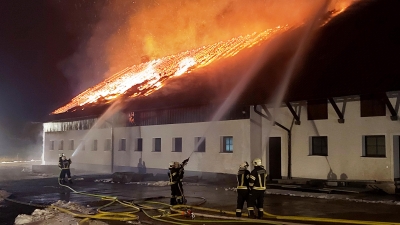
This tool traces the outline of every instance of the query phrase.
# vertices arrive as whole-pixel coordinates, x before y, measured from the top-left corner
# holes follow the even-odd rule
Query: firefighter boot
[[[170,199],[170,205],[176,205],[177,203],[176,198],[172,197]]]
[[[242,213],[241,209],[236,209],[236,217],[241,217]]]
[[[259,209],[257,216],[257,219],[262,219],[263,217],[263,209]]]

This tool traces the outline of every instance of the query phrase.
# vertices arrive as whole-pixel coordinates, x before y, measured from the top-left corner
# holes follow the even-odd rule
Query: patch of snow
[[[21,214],[16,217],[14,224],[18,225],[21,224],[25,224],[34,222],[38,225],[77,225],[82,218],[75,218],[71,215],[61,212],[56,209],[50,207],[43,209],[37,209],[30,215]],[[57,201],[51,205],[67,209],[74,212],[78,212],[82,214],[93,214],[93,209],[85,207],[73,202]],[[91,225],[106,225],[107,223],[100,221],[94,220],[90,220],[88,224]]]
[[[11,194],[3,190],[0,190],[0,202],[4,200],[4,198],[8,198]]]
[[[97,179],[93,182],[101,182],[108,183],[112,183],[112,178],[108,178],[110,179]]]

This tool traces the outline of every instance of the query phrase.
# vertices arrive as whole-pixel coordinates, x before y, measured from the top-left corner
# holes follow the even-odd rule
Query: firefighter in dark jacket
[[[71,159],[66,159],[66,157],[63,153],[62,155],[59,159],[59,166],[61,170],[59,178],[59,183],[61,184],[65,184],[65,176],[67,175],[69,183],[72,184],[70,169]]]
[[[266,189],[267,172],[266,171],[262,165],[261,159],[257,158],[252,161],[254,162],[253,163],[254,169],[251,171],[249,181],[249,200],[248,205],[249,217],[251,218],[255,218],[254,209],[254,207],[257,207],[258,211],[257,216],[258,219],[262,219],[263,215],[263,207],[264,193]]]
[[[243,206],[245,201],[246,201],[248,205],[248,196],[249,192],[248,189],[249,183],[248,181],[250,174],[249,170],[247,169],[249,165],[246,161],[239,166],[239,170],[237,176],[237,199],[236,216],[241,218]]]
[[[178,162],[171,162],[169,166],[169,170],[168,174],[169,178],[169,184],[171,187],[171,192],[170,205],[183,204],[187,201],[185,200],[184,195],[183,186],[182,184],[184,172],[184,167],[190,159],[185,159],[181,164]]]

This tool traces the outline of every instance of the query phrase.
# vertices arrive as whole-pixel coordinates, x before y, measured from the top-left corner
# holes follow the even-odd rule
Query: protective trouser
[[[176,182],[178,183],[171,184],[171,194],[170,205],[183,204],[183,194],[182,183],[180,182]]]
[[[254,209],[254,207],[257,207],[258,211],[257,216],[258,219],[262,219],[263,217],[263,210],[264,194],[265,190],[254,190],[254,189],[250,191],[248,205],[249,217],[251,218],[255,218]]]
[[[246,189],[237,189],[237,200],[236,215],[237,217],[241,217],[243,208],[244,202],[247,202],[247,206],[249,204],[248,201],[249,191]]]
[[[64,179],[66,175],[67,175],[69,183],[72,184],[70,169],[62,169],[60,173],[59,180],[62,185],[63,183],[64,185],[65,181]]]

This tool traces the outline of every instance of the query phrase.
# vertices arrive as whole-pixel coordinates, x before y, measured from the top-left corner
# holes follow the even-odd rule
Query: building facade
[[[392,181],[400,176],[400,161],[399,148],[400,124],[397,116],[399,105],[398,92],[385,93],[387,101],[361,96],[351,96],[310,101],[301,101],[288,103],[274,109],[270,106],[235,107],[218,119],[214,114],[218,108],[206,106],[177,109],[167,109],[116,114],[104,121],[100,118],[48,122],[44,124],[44,146],[43,153],[45,164],[58,164],[58,154],[62,152],[72,159],[73,168],[90,172],[107,173],[128,171],[165,174],[170,161],[182,161],[189,157],[191,158],[186,168],[187,174],[205,177],[220,173],[227,174],[236,174],[240,162],[250,161],[259,156],[272,178],[305,178]]]

